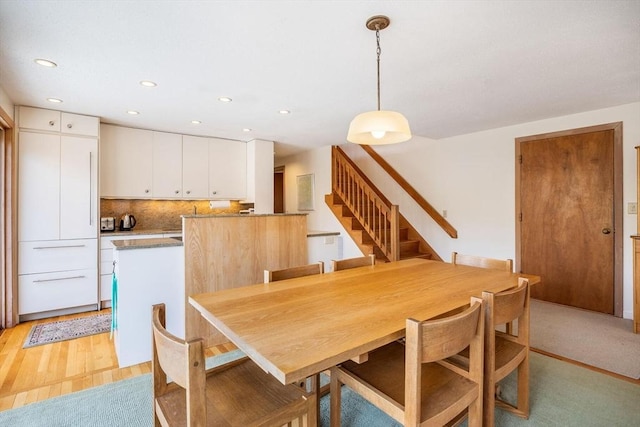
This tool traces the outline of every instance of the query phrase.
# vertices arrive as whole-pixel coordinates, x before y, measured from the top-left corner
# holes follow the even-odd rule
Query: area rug
[[[531,356],[530,419],[524,420],[496,409],[496,426],[561,426],[566,427],[635,426],[640,425],[640,385],[636,384],[532,352]],[[129,426],[152,427],[153,421],[151,408],[152,390],[150,373],[144,375],[27,405],[21,408],[0,412],[0,426],[27,427],[49,426],[54,427],[90,426],[95,427]],[[345,386],[342,395],[342,427],[388,427],[400,425]],[[504,396],[509,399],[513,398],[516,385],[515,376],[510,376],[501,382]],[[321,399],[320,426],[329,427],[329,395]],[[207,359],[207,366],[215,366],[238,357],[237,351]]]
[[[98,315],[39,324],[33,326],[23,346],[25,348],[67,340],[106,332],[110,331],[111,325],[111,313]]]

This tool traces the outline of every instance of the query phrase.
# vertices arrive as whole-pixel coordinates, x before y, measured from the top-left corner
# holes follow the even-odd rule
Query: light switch
[[[630,202],[632,203],[628,203],[628,214],[637,214],[637,202]]]

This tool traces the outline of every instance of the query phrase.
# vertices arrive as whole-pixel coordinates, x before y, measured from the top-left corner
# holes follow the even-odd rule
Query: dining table
[[[517,286],[519,277],[527,278],[530,284],[539,283],[539,276],[453,264],[440,261],[415,258],[262,284],[258,284],[189,296],[189,303],[209,322],[258,365],[284,384],[302,381],[347,360],[365,360],[368,352],[404,337],[406,318],[424,320],[442,315],[468,305],[472,296],[480,297],[483,291],[498,292]]]

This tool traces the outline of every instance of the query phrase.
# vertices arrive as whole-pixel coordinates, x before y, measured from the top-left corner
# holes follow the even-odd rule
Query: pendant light
[[[371,17],[367,20],[366,25],[368,29],[376,32],[376,37],[377,47],[376,51],[377,57],[377,110],[359,114],[350,123],[347,139],[350,142],[363,145],[378,145],[400,143],[408,140],[412,137],[408,121],[401,113],[390,111],[380,109],[380,56],[381,52],[380,43],[380,31],[388,27],[390,23],[389,17],[379,15]]]

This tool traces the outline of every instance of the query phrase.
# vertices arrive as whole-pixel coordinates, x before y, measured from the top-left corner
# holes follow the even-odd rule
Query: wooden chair
[[[455,265],[465,265],[491,269],[505,270],[513,273],[513,259],[508,259],[504,260],[468,255],[463,255],[453,252],[452,254],[451,263]]]
[[[484,424],[490,426],[494,425],[494,406],[498,406],[523,418],[529,418],[529,350],[530,296],[528,279],[520,278],[518,288],[497,293],[483,292],[482,296],[485,306],[485,359],[484,382]],[[517,389],[517,403],[513,405],[502,400],[496,390],[496,384],[516,369],[518,370]],[[517,335],[512,332],[502,332],[495,330],[497,326],[510,323],[517,319]]]
[[[205,371],[203,340],[197,339],[186,342],[170,334],[165,328],[165,304],[153,305],[152,323],[153,333],[153,357],[152,361],[153,383],[153,407],[155,426],[279,426],[295,420],[302,422],[305,414],[309,425],[317,423],[316,395],[307,393],[295,384],[284,385],[265,372],[247,357]],[[173,381],[167,385],[167,377]]]
[[[317,263],[278,270],[264,270],[264,283],[268,283],[288,279],[324,273],[324,262],[319,262]]]
[[[477,298],[472,298],[470,307],[460,313],[436,320],[420,321],[409,318],[406,322],[406,347],[397,341],[369,353],[369,360],[363,364],[347,361],[331,369],[331,426],[340,426],[341,385],[345,384],[405,426],[432,425],[442,426],[458,416],[467,407],[469,411],[469,427],[482,425],[482,403],[484,327],[483,302]],[[470,348],[469,370],[463,369],[444,360],[466,348]]]
[[[375,265],[376,258],[374,254],[371,254],[367,256],[346,259],[340,260],[332,260],[332,265],[333,271],[338,271],[347,269],[360,267],[367,266],[371,266]]]

